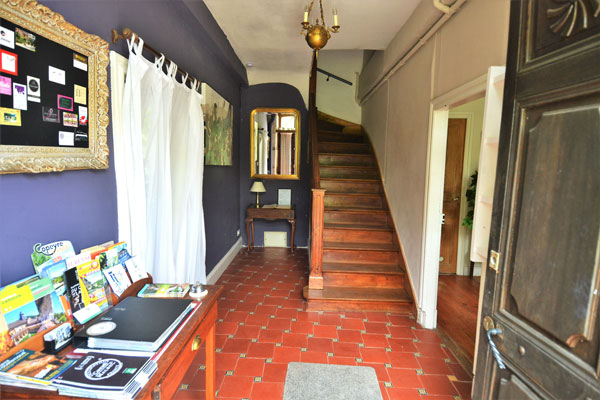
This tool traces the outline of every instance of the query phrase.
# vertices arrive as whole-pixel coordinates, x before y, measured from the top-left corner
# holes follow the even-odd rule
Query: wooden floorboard
[[[477,317],[479,290],[479,277],[470,278],[467,276],[445,275],[439,275],[437,311],[438,309],[438,326],[442,334],[446,334],[455,345],[455,351],[463,353],[461,358],[470,363],[472,371],[472,365],[474,358],[474,353],[477,321]]]

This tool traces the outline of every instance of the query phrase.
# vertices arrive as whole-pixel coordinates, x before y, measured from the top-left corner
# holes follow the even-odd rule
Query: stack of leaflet
[[[74,335],[74,346],[98,349],[127,350],[156,352],[183,320],[193,309],[192,300],[186,299],[170,299],[150,298],[128,297],[117,305],[87,324]]]
[[[87,397],[103,399],[132,399],[150,379],[157,369],[157,364],[149,356],[135,356],[89,352],[75,362],[73,366],[53,382],[53,386],[57,387],[60,395],[82,397]]]
[[[21,349],[13,355],[9,357],[0,364],[0,383],[2,384],[46,390],[55,390],[50,384],[70,367],[76,361],[26,349]]]

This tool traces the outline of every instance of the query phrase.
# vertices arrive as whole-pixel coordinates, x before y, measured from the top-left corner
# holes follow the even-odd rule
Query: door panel
[[[487,269],[482,306],[482,317],[487,316],[487,328],[493,323],[502,333],[492,337],[507,368],[499,370],[486,338],[478,343],[478,367],[474,388],[474,398],[489,399],[509,398],[600,399],[599,369],[600,323],[598,317],[600,238],[600,68],[600,1],[529,0],[511,2],[511,23],[498,161],[489,247],[500,255],[496,264],[488,260],[488,265],[497,269]],[[565,11],[564,26],[558,27],[556,14]],[[591,5],[596,14],[587,14],[588,21],[584,23],[584,13]]]
[[[515,222],[518,226],[518,233],[514,239],[515,255],[512,261],[513,279],[510,293],[520,316],[541,328],[561,342],[575,348],[578,342],[591,340],[598,299],[593,293],[597,288],[598,266],[596,262],[600,225],[600,208],[596,206],[600,195],[600,180],[589,171],[600,171],[600,159],[597,152],[600,147],[600,109],[595,105],[569,108],[562,102],[532,113],[536,114],[545,109],[538,119],[526,112],[524,116],[528,125],[525,129],[521,152],[522,185],[525,189],[521,194],[519,215]],[[578,268],[564,268],[573,264]]]
[[[540,398],[536,394],[514,375],[511,375],[510,379],[501,378],[499,386],[500,386],[498,393],[498,400],[539,400]]]
[[[448,120],[448,132],[446,150],[443,205],[444,221],[442,228],[440,250],[440,256],[441,260],[439,269],[440,273],[456,273],[457,266],[458,238],[460,223],[460,200],[461,198],[465,136],[466,130],[466,119],[452,118]]]

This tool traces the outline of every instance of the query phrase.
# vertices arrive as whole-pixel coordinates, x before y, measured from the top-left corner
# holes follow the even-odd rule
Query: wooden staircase
[[[317,261],[311,260],[311,279],[303,291],[308,304],[308,310],[365,310],[409,312],[413,304],[407,287],[404,261],[382,186],[379,170],[370,143],[359,126],[319,113],[314,158],[318,163],[317,188],[324,191],[322,215],[322,260],[318,254],[311,254]],[[314,217],[318,207],[313,199],[313,223],[320,219]],[[312,253],[320,250],[319,245],[310,247]],[[313,227],[312,234],[320,236],[321,232]]]

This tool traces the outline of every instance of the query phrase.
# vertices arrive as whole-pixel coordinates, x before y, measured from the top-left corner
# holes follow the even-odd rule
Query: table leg
[[[208,333],[206,340],[206,378],[206,400],[214,400],[216,385],[215,360],[215,324],[213,323]]]
[[[248,243],[247,250],[248,253],[252,250],[254,231],[252,228],[252,241],[251,243],[250,235],[250,231],[249,226],[252,220],[246,219],[246,223],[247,239]]]
[[[252,250],[254,247],[255,239],[254,224],[254,220],[252,220],[251,223],[251,229],[252,245]]]
[[[294,254],[294,244],[295,226],[295,219],[291,219],[287,221],[291,224],[291,254]]]

